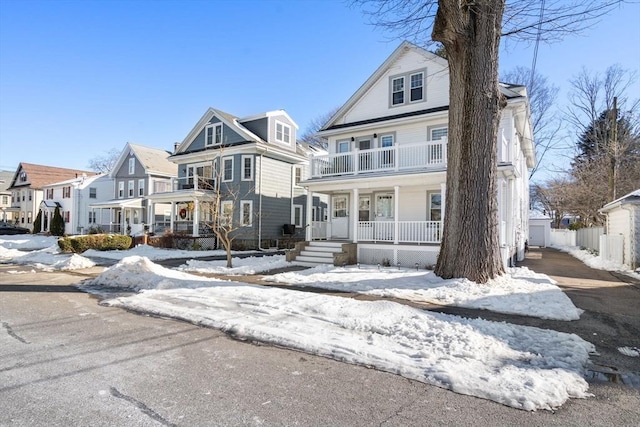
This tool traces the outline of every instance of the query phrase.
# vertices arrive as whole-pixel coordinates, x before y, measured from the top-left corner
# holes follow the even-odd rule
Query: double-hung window
[[[398,77],[393,79],[392,80],[392,106],[400,105],[404,104],[404,77]]]
[[[128,182],[128,197],[130,198],[134,197],[134,195],[135,181],[131,180],[129,181]]]
[[[424,90],[423,92],[424,84],[424,73],[420,72],[421,73],[410,74],[410,102],[420,101],[424,99]]]
[[[232,157],[228,157],[223,159],[223,182],[226,182],[233,181],[233,159]]]
[[[145,195],[145,181],[144,179],[140,179],[138,182],[138,196],[142,197],[143,196]]]
[[[443,148],[442,144],[431,144],[429,152],[430,162],[443,162]],[[437,141],[445,139],[448,137],[448,127],[439,127],[437,128],[431,128],[430,133],[430,141]]]
[[[128,174],[131,175],[135,174],[135,157],[131,157],[130,159],[129,157],[128,170]]]
[[[124,198],[124,181],[120,181],[119,183],[118,181],[118,197],[119,199]]]
[[[217,145],[222,142],[222,133],[223,129],[222,127],[222,123],[215,123],[217,124],[208,125],[205,129],[205,146]]]
[[[252,206],[252,201],[244,200],[240,202],[241,212],[240,216],[241,218],[241,226],[251,226],[252,224],[253,211]]]
[[[97,197],[97,188],[93,187],[90,187],[89,190],[89,198],[94,199],[98,198]]]
[[[241,159],[242,159],[242,181],[252,181],[253,179],[254,161],[254,157],[251,155],[243,155]]]
[[[220,224],[223,226],[228,227],[232,225],[233,217],[233,208],[234,206],[233,201],[222,201],[220,208],[221,215],[220,216]]]

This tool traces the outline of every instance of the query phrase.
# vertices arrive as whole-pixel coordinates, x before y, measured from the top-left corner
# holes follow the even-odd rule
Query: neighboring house
[[[327,221],[307,229],[307,241],[326,240],[349,244],[349,251],[357,251],[357,261],[361,263],[410,266],[435,265],[441,239],[443,219],[446,215],[445,196],[446,186],[449,78],[447,60],[404,41],[323,127],[318,134],[328,140],[328,154],[313,156],[310,161],[311,175],[302,183],[314,196],[321,194],[331,197]],[[501,84],[500,89],[507,103],[502,113],[498,137],[498,208],[497,217],[502,255],[505,265],[524,257],[525,240],[528,236],[528,169],[535,165],[535,156],[527,93],[523,86]],[[307,214],[307,222],[314,220]]]
[[[40,205],[44,197],[43,187],[50,184],[80,177],[84,175],[89,176],[95,175],[95,172],[39,165],[21,162],[13,176],[9,190],[12,191],[12,204],[10,210],[14,216],[14,220],[17,224],[28,228],[32,226],[35,217],[40,209]]]
[[[97,225],[104,231],[109,232],[136,235],[143,233],[148,225],[155,222],[163,213],[149,208],[148,196],[156,192],[171,190],[172,181],[177,175],[177,166],[168,160],[170,153],[164,150],[142,146],[137,144],[127,143],[124,148],[109,175],[113,182],[113,192],[109,200],[93,203],[89,206],[98,212],[97,216],[100,220]]]
[[[13,172],[9,171],[0,171],[0,221],[7,222],[12,222],[14,217],[13,213],[11,209],[12,203],[12,192],[8,190],[13,176]]]
[[[606,233],[608,238],[615,236],[621,236],[622,244],[622,264],[633,270],[640,267],[640,188],[620,198],[605,205],[599,212],[606,215]]]
[[[236,242],[247,248],[269,247],[277,244],[278,240],[291,237],[296,232],[289,224],[305,227],[306,191],[299,184],[308,171],[308,152],[314,148],[296,143],[297,125],[285,111],[281,110],[267,112],[241,119],[216,109],[209,108],[179,145],[170,160],[177,164],[178,177],[174,186],[165,192],[156,192],[147,197],[152,205],[164,207],[168,221],[164,225],[171,230],[197,236],[210,235],[219,218],[214,218],[216,211],[233,215],[235,223],[240,225],[236,235]],[[324,214],[322,201],[318,197],[309,204],[318,219]]]
[[[65,226],[65,234],[69,235],[80,234],[86,234],[92,228],[96,229],[103,219],[98,216],[100,212],[90,208],[91,204],[111,199],[113,192],[114,180],[105,174],[89,176],[84,174],[80,177],[43,186],[44,196],[39,208],[42,212],[41,232],[49,232],[51,223],[56,207],[59,207]]]

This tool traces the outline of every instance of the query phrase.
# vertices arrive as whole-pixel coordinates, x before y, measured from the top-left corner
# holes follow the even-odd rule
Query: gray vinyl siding
[[[268,158],[263,157],[262,169],[262,185],[260,188],[260,158],[256,158],[256,187],[262,191],[262,239],[282,239],[282,225],[291,223],[291,210],[292,202],[291,198],[292,168],[291,164]],[[259,201],[256,206],[259,210]]]
[[[183,153],[188,153],[198,151],[205,149],[219,149],[220,145],[216,145],[205,147],[205,135],[206,125],[195,138],[189,146]],[[223,144],[227,145],[245,141],[246,140],[242,137],[231,128],[225,124],[223,124],[222,136]],[[220,122],[219,118],[213,117],[207,124],[214,124]]]
[[[145,172],[143,166],[135,156],[136,155],[128,155],[125,160],[119,169],[116,174],[116,178],[140,178],[144,177]],[[135,167],[134,174],[130,175],[129,172],[129,160],[131,157],[135,157]]]
[[[258,119],[240,123],[250,131],[262,139],[266,141],[268,140],[268,117]]]

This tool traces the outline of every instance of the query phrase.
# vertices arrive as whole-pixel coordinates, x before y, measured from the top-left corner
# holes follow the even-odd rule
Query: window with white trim
[[[428,195],[428,221],[441,221],[442,217],[442,201],[440,192],[429,192]]]
[[[220,219],[220,224],[223,226],[228,226],[232,224],[233,216],[233,201],[222,201],[220,211],[221,212]]]
[[[118,198],[120,199],[124,198],[124,181],[120,181],[119,183],[118,181]]]
[[[429,150],[430,162],[443,162],[443,147],[441,143],[436,145],[430,145]],[[438,128],[432,128],[430,131],[430,137],[431,141],[436,141],[448,138],[448,127],[440,127]]]
[[[33,212],[29,211],[27,213],[27,223],[30,224],[32,223],[32,213]]]
[[[209,146],[221,144],[222,138],[223,127],[222,123],[217,123],[206,126],[205,131],[205,146]]]
[[[128,170],[128,174],[131,175],[135,174],[135,157],[130,157],[132,158],[129,158]]]
[[[223,182],[226,182],[233,181],[233,159],[232,157],[228,157],[223,159]]]
[[[291,127],[288,125],[278,121],[275,121],[276,128],[275,139],[278,142],[290,144],[291,140]]]
[[[89,217],[88,219],[88,223],[96,223],[96,212],[94,211],[89,211],[88,213]]]
[[[145,195],[145,181],[144,179],[140,179],[139,181],[138,179],[138,196],[142,197],[143,196]]]
[[[240,202],[241,212],[241,226],[252,226],[253,209],[253,205],[252,201],[248,200],[244,200]]]
[[[303,209],[302,205],[293,205],[293,213],[292,222],[296,227],[297,228],[302,228],[303,224]]]
[[[134,197],[135,183],[135,181],[131,180],[129,180],[128,183],[128,197],[130,198]]]
[[[294,166],[294,181],[295,185],[299,185],[299,184],[302,180],[302,166]]]
[[[254,157],[251,155],[243,155],[241,159],[242,163],[242,181],[252,181],[253,179],[254,161]]]
[[[70,186],[66,186],[64,187],[63,188],[63,198],[70,198],[71,196],[71,188]]]
[[[416,70],[411,72],[389,77],[389,106],[393,107],[406,105],[412,103],[422,102],[426,100],[426,82],[425,84],[426,69]]]
[[[97,188],[93,187],[90,187],[89,190],[89,198],[94,199],[98,198],[97,197]]]
[[[442,127],[438,128],[432,128],[431,131],[431,135],[430,137],[432,141],[437,140],[443,139],[448,137],[448,127]]]

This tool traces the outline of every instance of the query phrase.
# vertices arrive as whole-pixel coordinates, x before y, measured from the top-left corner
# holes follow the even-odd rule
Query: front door
[[[349,236],[349,223],[348,206],[349,199],[348,195],[336,195],[332,197],[331,220],[331,237],[337,239],[347,239]]]

